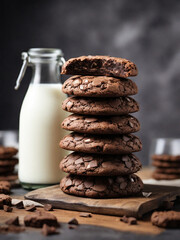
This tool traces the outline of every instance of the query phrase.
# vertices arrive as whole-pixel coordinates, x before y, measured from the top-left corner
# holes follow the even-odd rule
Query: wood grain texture
[[[53,207],[58,208],[69,210],[80,211],[84,211],[99,214],[111,215],[118,216],[122,216],[124,215],[129,216],[133,216],[139,218],[141,218],[144,214],[156,209],[161,206],[164,201],[170,201],[175,200],[177,196],[180,196],[180,188],[163,186],[147,185],[144,186],[144,192],[152,192],[151,196],[147,198],[142,196],[136,197],[123,198],[107,199],[95,199],[78,197],[70,195],[65,194],[60,190],[59,185],[49,187],[35,190],[26,194],[24,198],[32,200],[42,203],[49,203],[53,205]]]
[[[60,209],[53,209],[55,210],[49,213],[51,213],[56,216],[59,222],[64,223],[68,223],[69,219],[75,218],[78,220],[79,224],[83,224],[102,227],[108,228],[120,231],[127,232],[134,232],[144,234],[148,234],[156,235],[161,233],[165,230],[164,229],[153,226],[149,220],[149,217],[146,217],[146,218],[142,220],[138,220],[138,224],[136,225],[129,225],[123,222],[121,222],[119,217],[115,216],[102,215],[96,214],[92,214],[92,218],[87,218],[81,217],[79,216],[80,212],[76,211],[72,211]],[[24,217],[27,215],[33,214],[33,213],[25,211],[24,209],[19,209],[13,208],[13,212],[9,213],[2,210],[0,210],[0,225],[5,223],[8,219],[14,216],[19,216],[20,224],[24,226]],[[41,232],[41,229],[37,229],[28,227],[26,230],[27,234],[29,233],[27,232],[37,231]],[[37,210],[42,211],[44,210],[41,208],[37,208]],[[27,237],[27,239],[29,239],[28,237],[29,235]],[[73,230],[68,230],[71,231]]]

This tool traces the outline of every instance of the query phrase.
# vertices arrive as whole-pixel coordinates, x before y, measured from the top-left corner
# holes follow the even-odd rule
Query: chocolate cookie
[[[135,112],[139,111],[139,106],[137,102],[132,98],[130,97],[108,98],[92,98],[74,97],[70,97],[63,101],[62,106],[63,109],[69,112],[86,115],[124,115]]]
[[[11,172],[11,175],[3,175],[5,174],[2,175],[1,173],[0,177],[0,181],[10,181],[10,182],[14,181],[18,179],[18,175],[16,174],[12,174]]]
[[[84,116],[76,114],[73,114],[69,116],[61,123],[62,128],[71,131],[79,132],[79,133],[100,134],[126,134],[135,132],[139,131],[140,127],[139,121],[134,117],[130,115],[122,116]]]
[[[58,225],[57,219],[54,215],[49,213],[43,212],[37,211],[39,212],[33,213],[35,214],[26,215],[24,218],[24,222],[25,226],[28,226],[32,227],[39,228],[43,226],[43,224],[47,224],[49,226],[53,226],[57,227]]]
[[[102,76],[81,76],[75,75],[77,76],[73,76],[65,81],[62,88],[64,93],[71,95],[89,97],[118,97],[132,95],[137,94],[138,91],[137,86],[132,80],[123,78],[118,78]]]
[[[69,173],[77,175],[98,176],[114,176],[131,174],[136,172],[140,170],[141,166],[141,164],[138,158],[131,154],[127,155],[104,155],[86,154],[82,153],[74,152],[65,157],[61,162],[60,165],[61,170],[67,173]]]
[[[126,59],[114,57],[106,56],[94,56],[88,55],[90,56],[81,56],[76,58],[72,58],[70,59],[63,65],[61,74],[80,75],[89,75],[96,76],[98,75],[103,76],[110,76],[126,78],[130,76],[135,76],[139,73],[138,72],[136,65],[132,62]]]
[[[0,146],[0,159],[7,159],[12,157],[17,154],[18,150],[16,148],[12,147],[8,147]]]
[[[177,168],[175,167],[180,168],[180,161],[175,162],[177,161],[167,161],[153,160],[152,165],[157,167],[166,168],[172,167]]]
[[[153,178],[157,180],[169,180],[180,179],[180,174],[171,174],[163,173],[159,173],[155,171],[154,171],[152,175]]]
[[[176,155],[176,156],[166,154],[163,154],[159,155],[153,155],[150,157],[154,160],[165,161],[180,161],[180,155]]]
[[[116,135],[112,136],[108,135],[101,136],[97,135],[92,135],[76,133],[71,133],[63,138],[60,143],[60,147],[68,150],[82,152],[87,153],[108,154],[128,154],[134,152],[140,151],[142,149],[142,145],[140,140],[139,138],[135,136],[130,134],[128,135],[120,135],[116,136]]]
[[[180,228],[180,212],[172,211],[166,211],[162,212],[154,212],[151,217],[151,221],[153,225],[160,227],[167,228]]]
[[[0,203],[3,203],[2,204],[2,205],[6,205],[10,206],[11,204],[12,199],[9,195],[1,194],[0,195]],[[0,205],[1,206],[1,204]]]
[[[180,174],[180,168],[174,168],[170,167],[166,168],[157,167],[156,170],[157,173],[172,174]]]
[[[143,184],[140,178],[133,174],[131,175],[124,176],[108,177],[93,177],[85,176],[87,177],[81,176],[71,175],[67,176],[61,180],[60,187],[63,192],[74,195],[83,197],[98,198],[107,198],[124,197],[128,196],[133,195],[133,196],[141,192],[143,188]]]
[[[9,194],[10,193],[11,185],[8,181],[0,181],[0,193]]]
[[[0,167],[3,166],[13,166],[17,164],[18,163],[18,159],[16,158],[11,158],[9,159],[5,159],[1,160],[0,158]]]
[[[6,173],[12,173],[14,170],[14,166],[2,166],[4,167],[0,167],[0,175],[1,173],[6,174],[4,173],[8,174]]]

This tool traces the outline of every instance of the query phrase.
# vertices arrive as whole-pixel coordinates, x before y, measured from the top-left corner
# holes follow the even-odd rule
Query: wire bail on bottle
[[[65,63],[65,59],[64,59],[62,51],[60,49],[42,48],[32,48],[31,50],[30,48],[28,52],[22,52],[21,57],[23,61],[23,63],[20,72],[16,81],[16,84],[14,88],[15,90],[19,90],[18,89],[23,78],[25,74],[26,70],[28,66],[32,65],[31,59],[32,60],[36,58],[41,57],[45,60],[43,61],[52,60],[56,60],[58,65],[59,65],[59,69]],[[57,74],[60,74],[58,71]]]

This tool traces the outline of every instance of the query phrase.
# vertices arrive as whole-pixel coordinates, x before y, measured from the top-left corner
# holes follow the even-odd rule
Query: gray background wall
[[[7,0],[1,2],[1,23],[3,23],[3,28],[1,28],[0,47],[1,51],[0,66],[0,130],[13,129],[18,129],[18,121],[21,104],[30,80],[31,72],[29,69],[18,92],[13,90],[14,85],[21,66],[20,52],[27,50],[32,47],[48,47],[61,48],[65,55],[66,59],[80,55],[95,54],[100,54],[124,57],[133,61],[137,64],[139,71],[139,76],[133,79],[138,83],[139,90],[139,94],[135,97],[139,102],[141,106],[140,112],[136,114],[141,123],[141,130],[138,134],[141,138],[144,146],[143,150],[139,155],[143,163],[147,165],[149,147],[151,140],[157,137],[180,137],[180,21],[180,1],[176,0],[102,0],[93,0],[89,1],[81,0],[49,0],[13,1]]]

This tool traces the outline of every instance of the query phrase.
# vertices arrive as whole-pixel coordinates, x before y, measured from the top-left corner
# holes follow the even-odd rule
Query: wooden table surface
[[[112,237],[109,239],[117,239],[113,237],[121,236],[117,234],[126,234],[133,233],[139,234],[155,236],[161,234],[166,230],[153,226],[150,221],[150,215],[144,216],[142,220],[138,220],[138,225],[128,225],[120,221],[120,218],[115,216],[109,216],[96,214],[92,214],[92,218],[84,218],[79,216],[79,212],[75,211],[71,211],[59,209],[55,209],[52,213],[57,217],[58,221],[65,224],[63,225],[66,230],[63,231],[67,232],[65,235],[58,235],[62,237],[58,239],[66,239],[66,235],[70,237],[67,239],[73,238],[73,231],[76,232],[79,239],[84,235],[80,233],[84,228],[91,229],[86,231],[85,232],[86,239],[92,239],[86,235],[91,233],[90,237],[97,232],[95,236],[99,236],[99,240],[104,233],[110,230]],[[20,219],[20,223],[23,224],[23,220],[25,215],[32,214],[22,209],[16,209],[14,208],[12,213],[5,212],[0,209],[0,224],[4,223],[7,219],[13,216],[17,216],[18,215]],[[66,223],[73,217],[77,218],[77,219],[80,224],[79,229],[80,229],[78,236],[78,230],[69,230]],[[16,189],[18,190],[13,190],[13,194],[15,198],[23,199],[23,194],[27,193],[21,189]],[[145,179],[150,177],[151,173],[150,169],[144,169],[137,174]],[[28,232],[36,232],[39,230],[29,229]],[[19,234],[15,234],[16,238],[17,240]],[[10,239],[7,235],[5,239]],[[133,234],[133,238],[135,239],[135,235]],[[54,236],[53,240],[58,236]],[[112,230],[118,230],[113,232]],[[107,237],[109,233],[107,233],[106,235]],[[105,236],[104,237],[101,239],[105,239]]]

